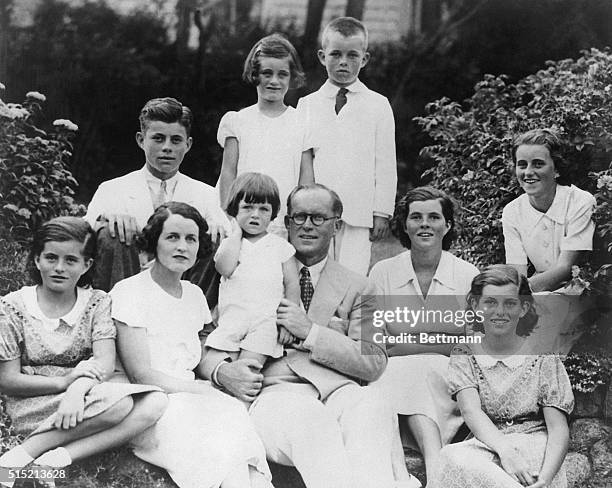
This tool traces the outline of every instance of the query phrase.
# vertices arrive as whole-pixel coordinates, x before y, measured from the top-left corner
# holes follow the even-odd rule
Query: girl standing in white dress
[[[111,291],[113,302],[112,314],[118,329],[119,356],[131,381],[157,385],[169,394],[168,409],[156,424],[132,441],[135,456],[166,469],[179,488],[271,488],[271,476],[266,462],[264,449],[242,404],[229,396],[213,388],[208,381],[202,380],[202,345],[199,336],[205,325],[211,323],[210,311],[200,287],[181,279],[182,274],[194,264],[197,256],[207,253],[211,242],[206,233],[207,224],[196,209],[184,203],[168,202],[156,210],[143,231],[142,248],[155,256],[154,264],[149,269],[117,283]]]
[[[244,64],[243,79],[257,88],[257,103],[238,112],[232,111],[225,114],[220,123],[217,136],[218,142],[224,149],[222,167],[218,184],[221,208],[226,206],[230,187],[236,176],[246,172],[259,172],[272,176],[279,188],[281,207],[269,230],[286,238],[286,231],[283,221],[286,210],[286,198],[296,185],[314,182],[311,148],[306,140],[305,132],[294,107],[285,105],[284,98],[289,88],[298,88],[304,83],[304,74],[297,52],[290,42],[279,34],[273,34],[258,41],[249,52]]]
[[[232,231],[229,237],[222,241],[215,257],[216,268],[222,276],[219,294],[219,325],[209,336],[206,342],[207,347],[228,353],[232,359],[254,359],[262,366],[268,357],[279,358],[283,353],[282,343],[292,343],[295,338],[282,327],[279,332],[276,324],[277,316],[276,311],[283,296],[298,304],[300,300],[300,289],[297,268],[292,258],[295,252],[293,246],[278,236],[267,232],[267,228],[278,212],[280,206],[278,188],[270,176],[258,173],[244,173],[238,177],[230,189],[227,212],[232,218]]]

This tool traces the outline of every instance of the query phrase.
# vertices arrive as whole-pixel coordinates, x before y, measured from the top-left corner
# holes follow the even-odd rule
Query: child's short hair
[[[352,17],[338,17],[327,24],[323,31],[321,38],[321,42],[323,49],[326,46],[328,37],[330,32],[337,32],[345,37],[349,37],[357,35],[362,35],[364,38],[364,44],[363,49],[367,51],[368,43],[368,31],[364,24],[360,21]]]
[[[228,197],[226,210],[229,215],[235,217],[238,212],[240,202],[243,200],[247,203],[269,203],[272,207],[272,221],[277,217],[280,206],[280,200],[278,187],[275,181],[269,176],[261,173],[249,172],[239,175],[230,187]]]
[[[208,229],[207,223],[198,210],[189,204],[173,201],[160,205],[149,218],[147,223],[141,234],[136,241],[139,248],[153,256],[156,256],[157,245],[163,229],[163,225],[170,215],[180,215],[186,219],[194,221],[198,227],[199,247],[197,257],[203,257],[210,253],[212,246],[211,239],[207,233]]]
[[[527,277],[518,272],[515,268],[509,265],[490,265],[483,271],[473,278],[470,290],[466,298],[468,306],[468,310],[473,310],[472,301],[478,302],[482,296],[483,290],[486,285],[501,286],[512,284],[517,286],[519,298],[521,303],[527,303],[529,306],[527,313],[519,319],[516,330],[516,335],[524,337],[530,335],[534,329],[538,321],[538,316],[534,304],[534,298],[531,291]],[[473,332],[485,332],[482,323],[475,321],[472,325]]]
[[[287,57],[289,58],[290,74],[291,75],[290,84],[290,88],[298,88],[304,85],[305,81],[305,74],[297,52],[293,45],[283,36],[275,33],[260,39],[253,47],[247,56],[244,65],[242,78],[248,83],[254,85],[258,85],[258,78],[260,67],[260,57],[270,57],[280,59]]]
[[[64,216],[60,216],[52,219],[42,224],[34,233],[28,259],[28,271],[31,278],[36,284],[42,284],[42,279],[40,273],[35,264],[35,259],[40,256],[47,242],[64,242],[73,240],[83,244],[83,249],[82,254],[85,259],[90,259],[95,260],[97,249],[97,242],[95,233],[87,221],[80,217]],[[84,286],[91,285],[94,273],[94,263],[85,274],[82,275],[77,283],[77,286]]]
[[[192,111],[174,98],[168,97],[151,99],[147,102],[142,109],[139,116],[140,127],[142,132],[146,132],[149,122],[154,121],[159,121],[169,123],[177,122],[184,127],[188,136],[190,136],[193,119]]]

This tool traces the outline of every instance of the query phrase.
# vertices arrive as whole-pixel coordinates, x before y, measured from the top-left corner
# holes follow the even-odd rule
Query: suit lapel
[[[342,279],[342,275],[339,271],[337,263],[329,259],[322,271],[321,275],[314,292],[308,314],[309,318],[314,322],[322,326],[327,326],[330,320],[336,313],[337,308],[344,297],[346,290],[346,284]]]

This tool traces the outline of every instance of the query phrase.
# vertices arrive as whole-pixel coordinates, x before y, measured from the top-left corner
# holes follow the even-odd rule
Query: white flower
[[[47,101],[46,100],[46,96],[36,91],[31,91],[26,94],[26,98],[30,98],[43,102]]]
[[[75,131],[79,130],[78,129],[78,125],[75,124],[71,121],[67,119],[58,119],[53,122],[53,125],[58,127],[62,127],[68,130]]]
[[[0,82],[0,90],[5,90],[6,88],[4,84]]]
[[[11,119],[20,118],[24,118],[31,114],[27,109],[18,104],[9,103],[5,107],[8,111],[3,111],[2,115],[6,116]]]

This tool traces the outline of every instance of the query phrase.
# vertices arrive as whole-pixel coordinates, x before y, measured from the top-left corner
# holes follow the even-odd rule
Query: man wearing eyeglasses
[[[324,186],[318,184],[294,188],[288,199],[288,211],[285,221],[291,243],[295,248],[301,291],[301,304],[282,299],[277,314],[277,323],[296,337],[297,341],[293,348],[287,348],[284,357],[268,361],[261,372],[251,365],[224,362],[217,365],[213,379],[241,400],[254,401],[250,413],[271,461],[296,467],[308,488],[388,488],[399,486],[394,481],[391,463],[392,415],[380,399],[365,395],[367,390],[361,386],[378,378],[386,367],[387,358],[384,349],[370,340],[371,334],[367,324],[371,327],[375,290],[371,282],[328,258],[328,251],[334,236],[341,226],[342,204],[337,194]]]

